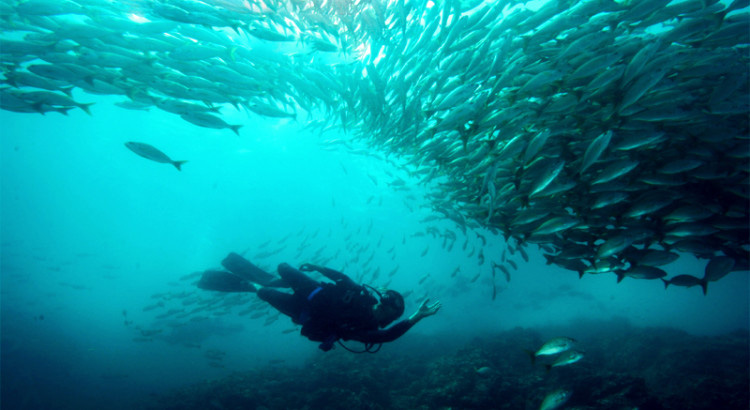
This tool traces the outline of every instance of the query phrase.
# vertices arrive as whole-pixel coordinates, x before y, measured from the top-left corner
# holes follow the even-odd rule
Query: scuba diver
[[[350,351],[341,341],[354,340],[365,344],[365,351],[375,353],[382,343],[393,341],[401,336],[422,319],[435,314],[442,307],[439,301],[431,305],[425,300],[414,314],[390,327],[385,328],[404,313],[404,299],[398,292],[391,290],[381,292],[367,285],[360,285],[344,274],[332,269],[312,264],[302,264],[298,270],[286,263],[278,265],[279,278],[262,270],[233,251],[221,263],[229,271],[209,270],[205,271],[197,285],[200,289],[228,292],[256,292],[258,297],[292,319],[295,324],[302,325],[301,334],[313,341],[322,342],[318,347],[324,351],[330,350],[336,341]],[[316,281],[302,272],[318,271],[334,283]],[[272,288],[290,288],[294,293],[283,292]]]

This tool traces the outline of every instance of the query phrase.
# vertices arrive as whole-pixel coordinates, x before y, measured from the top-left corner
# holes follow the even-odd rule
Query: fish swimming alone
[[[485,366],[475,369],[475,372],[480,375],[485,376],[489,374],[492,370],[491,368],[487,366]]]
[[[165,154],[156,148],[148,144],[136,142],[126,142],[125,146],[138,155],[144,158],[160,163],[168,163],[174,165],[180,172],[182,163],[188,162],[186,160],[176,161],[172,160]]]

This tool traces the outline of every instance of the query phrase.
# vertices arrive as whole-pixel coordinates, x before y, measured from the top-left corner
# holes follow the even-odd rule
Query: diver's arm
[[[420,306],[418,310],[407,319],[400,321],[394,325],[387,329],[370,331],[361,335],[350,337],[364,343],[381,343],[390,342],[400,337],[423,318],[436,314],[442,304],[438,301],[431,305],[427,304],[430,299],[426,299]]]
[[[353,335],[348,338],[359,341],[363,343],[372,343],[374,344],[390,342],[395,340],[407,332],[414,324],[411,320],[407,319],[398,322],[392,326],[386,329],[369,331],[358,335]]]

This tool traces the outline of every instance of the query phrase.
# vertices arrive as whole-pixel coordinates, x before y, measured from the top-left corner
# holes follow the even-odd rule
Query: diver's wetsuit
[[[334,284],[315,281],[285,262],[278,266],[278,271],[284,283],[294,290],[293,295],[265,287],[258,289],[258,296],[302,326],[301,334],[314,341],[324,342],[319,347],[325,351],[330,350],[337,339],[354,340],[370,344],[375,344],[393,341],[402,335],[413,326],[409,320],[403,320],[386,329],[380,329],[373,313],[373,307],[378,301],[362,286],[357,284],[344,274],[329,268],[321,268],[321,273],[336,283]]]

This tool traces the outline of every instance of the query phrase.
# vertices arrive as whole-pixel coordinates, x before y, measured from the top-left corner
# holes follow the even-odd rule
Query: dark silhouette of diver
[[[425,300],[414,314],[390,327],[384,328],[404,314],[404,299],[397,291],[389,290],[382,293],[367,285],[359,285],[343,273],[332,269],[311,264],[303,264],[298,270],[285,263],[278,265],[279,278],[260,269],[236,253],[230,253],[221,263],[229,271],[206,270],[197,285],[201,289],[229,292],[257,292],[258,297],[267,302],[282,313],[290,317],[294,323],[302,325],[301,334],[313,341],[323,342],[318,346],[325,351],[330,350],[336,341],[356,340],[365,344],[365,351],[376,352],[380,344],[397,339],[423,318],[433,315],[442,307],[439,301],[431,305]],[[302,272],[317,271],[334,282],[317,282]],[[291,288],[293,293],[282,292],[273,288]],[[261,285],[258,289],[254,284]]]

